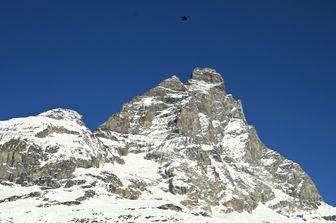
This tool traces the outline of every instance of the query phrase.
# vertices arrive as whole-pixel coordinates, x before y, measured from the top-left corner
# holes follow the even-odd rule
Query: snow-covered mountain
[[[240,101],[234,99],[232,95],[226,93],[223,78],[215,70],[207,68],[203,69],[195,68],[187,83],[183,83],[175,76],[164,81],[144,94],[123,105],[120,112],[112,116],[93,133],[85,126],[82,117],[75,111],[64,109],[54,109],[32,117],[18,118],[0,122],[0,222],[253,222],[323,222],[336,221],[336,209],[324,203],[316,187],[310,177],[298,165],[265,146],[258,137],[255,128],[249,125],[246,121]]]

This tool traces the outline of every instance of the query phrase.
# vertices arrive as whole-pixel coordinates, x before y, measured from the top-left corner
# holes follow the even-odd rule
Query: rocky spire
[[[224,91],[225,89],[224,84],[224,80],[220,74],[216,72],[216,70],[209,68],[198,68],[198,67],[194,69],[192,73],[191,80],[194,80],[203,81],[207,83],[214,84],[218,84]]]
[[[173,75],[173,76],[165,80],[159,84],[159,86],[173,90],[178,91],[185,91],[186,89],[184,85],[176,75]]]

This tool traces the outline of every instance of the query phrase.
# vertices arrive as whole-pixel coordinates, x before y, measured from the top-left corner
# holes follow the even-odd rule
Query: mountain
[[[328,205],[324,202],[311,178],[302,169],[300,165],[283,157],[277,152],[266,147],[259,138],[254,127],[248,124],[243,112],[242,103],[226,92],[223,78],[215,70],[207,68],[195,68],[189,80],[184,84],[174,75],[142,95],[134,97],[131,101],[123,105],[120,112],[113,115],[92,133],[85,125],[82,116],[74,111],[66,109],[54,109],[32,117],[18,118],[0,122],[0,222],[225,222],[329,222],[336,221],[336,209]]]

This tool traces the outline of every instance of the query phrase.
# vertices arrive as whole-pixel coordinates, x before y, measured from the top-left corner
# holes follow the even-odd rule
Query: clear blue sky
[[[75,109],[83,115],[89,128],[94,129],[111,115],[119,110],[122,103],[144,92],[172,74],[176,74],[185,81],[195,66],[216,68],[223,75],[228,91],[237,98],[242,99],[248,121],[255,126],[265,144],[300,164],[312,177],[326,201],[336,206],[336,142],[335,138],[336,118],[336,86],[336,1],[284,0],[280,1],[200,0],[162,0],[64,1],[34,1],[0,0],[0,120],[21,116],[33,115],[52,108],[59,107]],[[188,16],[190,20],[183,22],[178,18],[183,15]]]

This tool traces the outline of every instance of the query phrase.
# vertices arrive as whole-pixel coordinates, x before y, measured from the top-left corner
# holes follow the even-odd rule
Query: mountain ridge
[[[166,210],[169,215],[155,216],[156,220],[167,220],[176,214],[181,216],[176,222],[187,222],[184,215],[207,216],[209,222],[225,221],[238,213],[243,216],[247,213],[253,221],[258,222],[280,219],[279,222],[286,222],[286,217],[295,222],[308,221],[315,222],[323,222],[336,216],[336,210],[324,203],[314,183],[298,164],[286,159],[276,152],[266,147],[260,140],[254,127],[248,124],[244,114],[241,102],[226,92],[223,77],[212,68],[195,68],[189,80],[184,84],[175,76],[170,77],[145,93],[124,104],[119,112],[114,114],[94,131],[90,131],[84,124],[82,116],[75,111],[64,109],[54,109],[33,117],[14,119],[0,122],[0,187],[39,187],[37,197],[43,199],[36,206],[42,208],[60,206],[81,206],[93,200],[99,201],[111,196],[110,203],[128,201],[149,203],[146,209]],[[72,199],[63,201],[51,199],[53,193],[66,194],[68,190],[82,195]],[[266,212],[273,213],[268,216],[256,214],[260,208]],[[142,216],[140,207],[136,207],[137,216]],[[80,222],[82,218],[77,216],[71,220]],[[23,200],[27,201],[32,198],[29,193]],[[136,221],[136,215],[131,215],[130,219]],[[8,206],[8,201],[3,201],[1,205]],[[138,222],[152,222],[144,219]],[[103,212],[102,216],[106,217],[108,213]],[[265,218],[258,221],[259,216]]]

